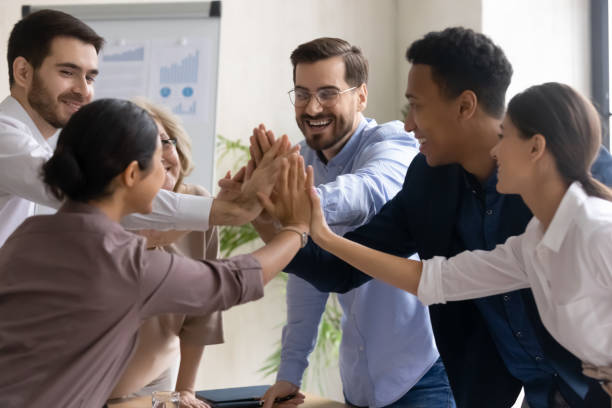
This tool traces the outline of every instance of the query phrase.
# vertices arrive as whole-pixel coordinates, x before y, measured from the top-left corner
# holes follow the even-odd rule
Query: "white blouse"
[[[534,216],[522,235],[509,238],[503,245],[499,245],[492,251],[466,251],[452,258],[437,257],[424,261],[423,270],[418,290],[418,296],[425,305],[449,301],[483,297],[530,287],[533,293],[542,322],[556,340],[583,361],[598,366],[608,366],[612,364],[612,202],[586,195],[580,183],[574,182],[564,196],[547,231],[543,232],[540,223]]]

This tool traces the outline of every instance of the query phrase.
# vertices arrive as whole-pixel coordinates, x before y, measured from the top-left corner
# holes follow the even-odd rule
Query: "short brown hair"
[[[7,57],[9,76],[9,86],[14,85],[13,61],[20,56],[26,59],[34,69],[38,68],[49,54],[52,40],[60,36],[76,38],[88,44],[93,45],[98,54],[104,43],[104,39],[97,34],[92,28],[80,20],[66,13],[55,10],[46,9],[30,14],[15,24],[9,36]]]
[[[313,63],[325,59],[337,56],[342,56],[345,64],[345,80],[348,85],[356,87],[368,82],[368,64],[367,60],[362,53],[360,48],[352,45],[346,41],[338,38],[322,37],[300,45],[293,51],[290,58],[293,66],[293,80],[295,84],[296,68],[299,63]]]

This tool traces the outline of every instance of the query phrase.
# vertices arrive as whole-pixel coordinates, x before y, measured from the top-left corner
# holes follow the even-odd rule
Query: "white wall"
[[[514,76],[508,92],[507,99],[530,86],[545,82],[556,81],[569,84],[588,97],[591,95],[590,84],[591,82],[589,0],[516,0],[510,1],[482,0],[483,22],[482,31],[503,48],[514,69]]]
[[[481,0],[463,0],[459,1],[437,0],[422,1],[418,0],[398,0],[398,10],[396,15],[397,35],[398,40],[395,52],[396,64],[398,68],[398,75],[396,79],[396,86],[394,94],[400,111],[406,102],[405,95],[409,65],[406,59],[406,51],[411,43],[421,38],[430,31],[438,31],[451,26],[463,26],[477,31],[481,31]]]

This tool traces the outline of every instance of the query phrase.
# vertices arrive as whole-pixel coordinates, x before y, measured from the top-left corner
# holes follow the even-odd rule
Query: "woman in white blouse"
[[[612,395],[611,377],[612,357],[612,191],[591,177],[590,168],[601,144],[600,121],[592,104],[568,86],[555,82],[532,87],[513,98],[509,105],[498,144],[490,151],[498,166],[498,191],[507,194],[520,194],[534,215],[524,234],[510,238],[492,251],[464,252],[452,258],[435,257],[422,263],[382,253],[337,236],[325,225],[316,193],[310,194],[313,204],[312,237],[318,245],[371,276],[418,295],[423,303],[428,304],[486,296],[531,287],[543,323],[556,340],[583,361],[586,374],[598,378],[608,393]]]

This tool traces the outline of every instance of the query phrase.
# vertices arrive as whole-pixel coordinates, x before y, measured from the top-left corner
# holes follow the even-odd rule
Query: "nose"
[[[406,132],[412,132],[415,130],[416,126],[411,109],[409,108],[405,116],[404,121],[404,128]]]
[[[90,100],[93,94],[93,85],[90,84],[85,75],[80,77],[76,77],[73,84],[72,88],[72,92],[81,95],[86,101]]]
[[[497,160],[498,150],[500,142],[499,141],[491,148],[490,152],[490,156],[494,159]]]
[[[307,104],[304,108],[305,109],[305,113],[311,116],[315,116],[323,110],[323,108],[315,95],[311,95],[311,96]]]

